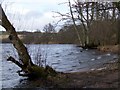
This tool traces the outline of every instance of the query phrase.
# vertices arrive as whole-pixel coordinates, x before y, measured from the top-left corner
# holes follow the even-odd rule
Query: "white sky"
[[[68,8],[67,4],[59,4],[61,3],[68,2],[68,0],[0,0],[0,2],[3,1],[2,6],[7,16],[18,32],[19,31],[35,31],[37,29],[42,30],[45,25],[49,23],[56,23],[59,19],[60,21],[60,17],[56,18],[53,18],[53,16],[57,16],[59,15],[54,13],[51,11],[62,12],[60,13],[65,13],[69,12],[69,6]],[[75,0],[71,0],[72,4],[74,1]],[[1,31],[1,26],[0,29]],[[79,0],[81,1],[83,0]],[[61,24],[63,24],[62,22]]]
[[[42,30],[45,25],[49,23],[53,23],[57,22],[60,18],[53,18],[53,16],[59,15],[52,12],[54,11],[63,13],[67,13],[69,10],[68,6],[66,5],[68,4],[59,4],[62,3],[69,1],[67,0],[3,0],[2,6],[4,10],[7,15],[7,16],[16,29],[20,31],[21,30],[25,30],[29,31],[27,30],[33,31],[37,29],[38,29]]]

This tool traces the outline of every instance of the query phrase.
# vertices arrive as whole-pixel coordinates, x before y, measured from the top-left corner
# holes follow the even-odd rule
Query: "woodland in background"
[[[21,34],[23,38],[20,39],[25,43],[29,43],[46,44],[77,44],[82,46],[86,46],[88,45],[92,46],[105,45],[111,45],[118,44],[118,37],[119,31],[118,33],[119,27],[118,19],[119,21],[119,7],[117,7],[118,2],[82,2],[76,1],[75,4],[71,4],[70,0],[68,0],[69,2],[70,13],[62,14],[59,12],[55,12],[58,13],[61,17],[62,15],[62,20],[65,20],[66,22],[57,33],[54,26],[50,23],[47,25],[45,25],[43,30],[38,30],[35,32],[28,32],[22,31],[24,32],[18,32],[18,34]],[[3,38],[3,42],[9,42],[8,40],[4,39]],[[42,31],[44,32],[41,32]]]
[[[31,43],[34,44],[32,43],[39,44],[79,44],[79,41],[77,36],[74,30],[74,29],[73,25],[66,25],[62,27],[59,31],[60,32],[42,32],[38,31],[34,32],[16,32],[19,33],[17,34],[22,36],[22,38],[19,38],[25,43],[29,43],[27,44]],[[89,32],[90,42],[91,44],[100,45],[113,45],[118,44],[118,33],[117,20],[113,23],[114,22],[109,20],[106,20],[102,21],[96,21],[91,25],[91,29],[93,29]],[[80,32],[82,37],[83,35],[80,31],[84,30],[83,29],[82,25],[80,26],[81,25],[77,26],[79,29],[79,34]],[[8,43],[11,41],[7,38],[2,40],[3,43]],[[7,35],[7,33],[6,32],[2,32],[2,35]]]
[[[70,13],[62,14],[58,12],[57,13],[61,15],[63,18],[63,20],[67,20],[70,24],[70,21],[73,22],[74,29],[78,38],[79,42],[82,47],[92,47],[100,45],[117,44],[119,40],[118,41],[118,37],[119,31],[118,33],[119,27],[120,9],[119,2],[81,2],[78,0],[74,1],[75,3],[76,4],[71,4],[70,0],[68,0]]]
[[[64,16],[68,15],[67,16],[65,19],[64,17],[61,19],[67,20],[68,23],[64,25],[63,26],[59,31],[60,32],[55,32],[55,29],[53,25],[49,23],[48,25],[45,25],[44,30],[43,28],[44,33],[40,32],[35,32],[30,35],[27,35],[29,33],[25,32],[24,33],[25,35],[22,35],[28,39],[24,40],[23,38],[23,42],[20,40],[17,33],[15,28],[8,19],[0,3],[0,12],[1,10],[0,16],[3,18],[0,18],[0,21],[3,23],[0,23],[1,26],[4,27],[9,36],[9,38],[14,47],[15,48],[16,48],[19,58],[19,60],[14,59],[11,55],[7,60],[12,62],[17,65],[22,69],[18,71],[19,76],[36,77],[34,78],[38,77],[45,78],[50,75],[54,77],[57,73],[57,72],[50,67],[49,66],[41,67],[33,63],[31,58],[24,43],[25,41],[31,43],[39,42],[42,43],[67,43],[77,43],[83,47],[91,47],[100,45],[115,44],[119,44],[120,38],[118,37],[120,34],[120,32],[118,32],[120,25],[119,27],[120,19],[120,2],[101,2],[103,3],[97,2],[80,2],[77,0],[74,5],[71,5],[71,4],[70,0],[68,0],[70,11],[71,12],[64,15],[62,14],[60,15]],[[73,22],[73,24],[70,23]]]

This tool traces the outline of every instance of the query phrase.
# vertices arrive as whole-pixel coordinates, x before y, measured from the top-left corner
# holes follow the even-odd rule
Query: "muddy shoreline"
[[[118,88],[118,87],[120,83],[120,78],[118,77],[118,73],[120,73],[119,69],[118,68],[118,67],[120,63],[118,60],[118,58],[114,58],[114,59],[95,68],[87,71],[81,72],[62,73],[60,73],[56,76],[55,77],[51,77],[49,76],[46,80],[40,79],[26,79],[28,78],[22,79],[20,80],[19,85],[18,85],[13,88],[36,88],[40,89],[53,88]]]
[[[23,83],[21,80],[21,85],[14,87],[17,88],[40,88],[38,89],[43,88],[115,88],[117,89],[119,87],[120,83],[120,78],[118,77],[118,73],[120,73],[119,68],[118,70],[118,66],[120,63],[118,61],[114,62],[115,61],[107,63],[102,66],[97,68],[94,70],[83,72],[66,73],[63,73],[59,74],[55,77],[49,77],[45,80],[39,79],[30,80],[30,79],[23,80]]]

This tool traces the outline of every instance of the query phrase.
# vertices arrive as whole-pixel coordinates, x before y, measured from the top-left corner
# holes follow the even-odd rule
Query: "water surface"
[[[46,64],[52,67],[57,71],[66,72],[80,72],[92,69],[97,67],[114,59],[115,58],[117,58],[117,56],[116,54],[108,53],[102,53],[96,50],[83,50],[82,48],[75,46],[77,45],[69,44],[51,44],[47,45],[33,44],[29,44],[31,45],[26,45],[34,63],[38,63],[38,59],[41,59],[43,63],[44,63],[46,59]],[[8,88],[12,87],[19,86],[20,83],[21,85],[21,81],[25,79],[25,78],[18,76],[18,74],[16,73],[20,68],[14,64],[10,62],[6,61],[7,57],[11,55],[12,56],[13,56],[17,59],[18,59],[18,55],[17,55],[16,51],[12,45],[13,44],[1,44],[2,46],[2,60],[1,58],[2,64],[2,85],[4,88]]]

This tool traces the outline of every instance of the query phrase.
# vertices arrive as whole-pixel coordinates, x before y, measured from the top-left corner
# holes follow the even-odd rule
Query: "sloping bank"
[[[120,71],[118,69],[118,64],[120,63],[116,62],[109,62],[111,63],[107,63],[100,67],[94,70],[89,71],[85,72],[81,72],[69,73],[62,73],[58,75],[55,77],[49,77],[45,80],[38,79],[36,80],[27,80],[27,83],[23,83],[21,82],[22,84],[18,86],[15,87],[19,88],[17,87],[22,88],[37,88],[35,87],[40,88],[118,88],[118,87],[120,83],[120,78],[118,77],[118,73],[120,73]]]
[[[85,72],[81,72],[67,73],[61,73],[59,74],[55,77],[49,77],[45,80],[39,80],[41,79],[33,80],[32,80],[26,83],[19,85],[21,86],[15,86],[18,87],[24,87],[28,88],[32,87],[35,88],[33,87],[44,88],[118,88],[118,87],[120,83],[120,77],[118,77],[118,73],[120,73],[120,69],[119,71],[118,67],[120,63],[118,60],[113,60],[109,62],[104,64],[101,66],[93,70]],[[113,52],[117,53],[118,50],[115,49],[113,50],[113,46],[112,48],[111,47],[112,51]],[[115,50],[116,50],[115,52],[114,50]],[[110,48],[109,49],[110,51]],[[108,49],[107,50],[108,52]]]

